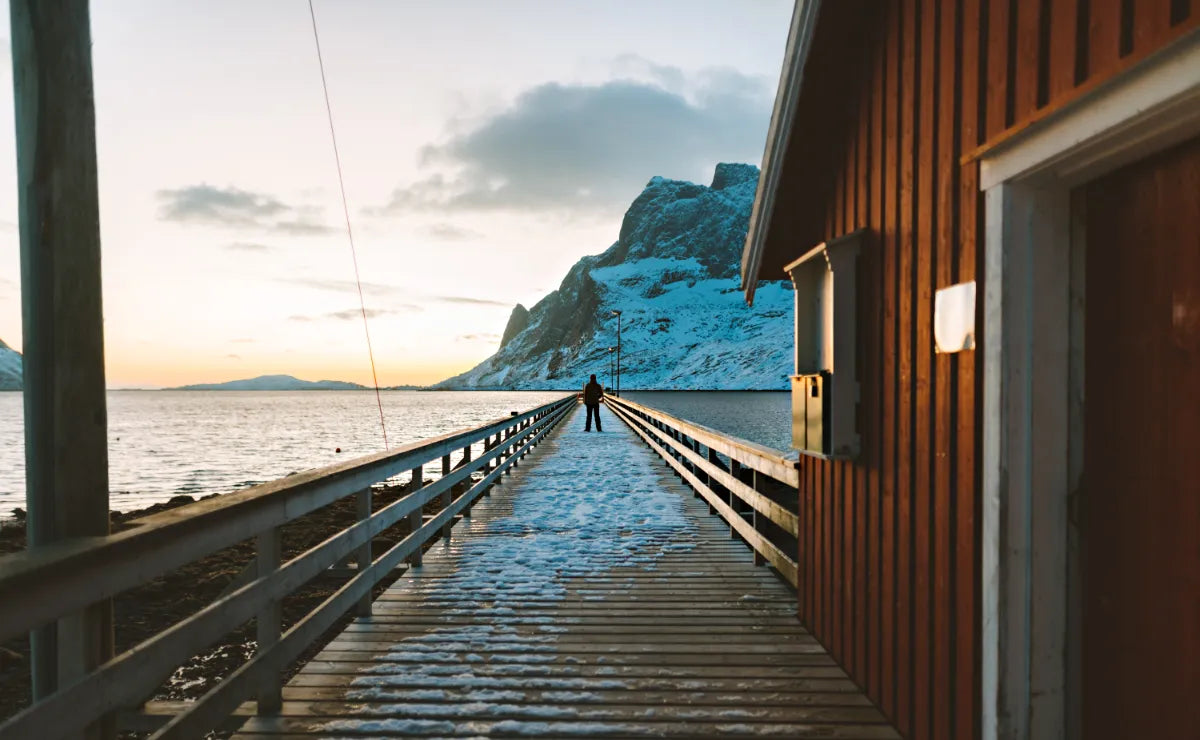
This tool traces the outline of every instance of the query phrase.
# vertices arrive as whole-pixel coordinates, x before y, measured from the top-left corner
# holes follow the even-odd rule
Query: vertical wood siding
[[[811,245],[865,227],[873,235],[860,263],[859,347],[861,459],[851,462],[801,457],[798,607],[801,619],[908,738],[971,738],[979,735],[979,399],[981,374],[977,352],[937,355],[932,345],[932,310],[935,291],[958,282],[986,279],[979,271],[983,213],[977,166],[971,157],[1197,27],[1199,0],[839,0],[823,9],[810,62],[815,70],[838,70],[810,76],[801,101],[803,112],[788,150],[806,171],[781,187],[774,242],[786,242],[796,255]]]

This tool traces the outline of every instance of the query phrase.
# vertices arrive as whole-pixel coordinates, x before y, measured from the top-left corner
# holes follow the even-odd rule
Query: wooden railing
[[[756,563],[769,563],[795,588],[798,582],[798,472],[795,460],[774,449],[736,438],[623,398],[605,395],[605,404],[621,418],[689,484],[698,496],[706,500],[712,513],[719,515],[729,523],[732,532],[754,550]]]
[[[469,507],[577,404],[575,395],[473,429],[455,432],[329,467],[301,473],[221,497],[214,497],[137,520],[133,529],[102,537],[66,541],[0,558],[0,642],[71,615],[203,557],[252,538],[257,542],[257,566],[252,579],[189,617],[119,655],[0,725],[0,739],[75,737],[101,719],[139,706],[178,666],[252,619],[256,620],[257,653],[198,700],[187,705],[154,733],[153,738],[201,737],[253,696],[261,713],[277,710],[281,701],[281,675],[285,668],[352,608],[369,615],[371,589],[406,558],[418,564],[423,544],[448,531],[456,516],[469,513]],[[357,497],[359,521],[288,561],[280,562],[280,527],[350,495]],[[352,578],[284,633],[281,628],[280,600],[316,577],[348,559],[358,561]],[[406,496],[372,513],[371,485],[411,470],[416,482]],[[372,539],[407,516],[412,532],[376,558],[371,551]],[[423,466],[441,459],[443,476],[423,486]],[[425,521],[423,507],[440,495],[443,508]],[[451,498],[454,485],[471,481],[477,471],[485,474],[456,498]],[[472,447],[480,442],[484,450],[472,459]],[[461,461],[452,467],[451,454],[461,452]]]

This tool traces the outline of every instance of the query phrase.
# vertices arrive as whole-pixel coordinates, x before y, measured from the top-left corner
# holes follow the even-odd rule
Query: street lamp
[[[612,314],[618,318],[618,337],[616,361],[616,395],[620,397],[621,347],[621,321],[622,311],[613,309]]]
[[[610,376],[609,389],[612,390],[613,388],[614,368],[613,370],[613,353],[617,347],[607,347],[610,364]]]

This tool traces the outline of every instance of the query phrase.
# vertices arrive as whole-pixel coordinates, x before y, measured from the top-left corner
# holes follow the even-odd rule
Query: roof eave
[[[741,261],[741,286],[747,302],[752,304],[758,279],[765,242],[774,208],[774,201],[802,86],[804,68],[807,60],[820,7],[822,0],[796,0],[776,98],[765,145],[760,175]]]

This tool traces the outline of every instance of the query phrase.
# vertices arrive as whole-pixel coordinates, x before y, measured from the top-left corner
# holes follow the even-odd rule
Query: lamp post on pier
[[[609,388],[612,389],[614,380],[613,352],[615,351],[616,347],[611,347],[607,347],[610,364],[610,371]]]
[[[611,314],[616,316],[618,320],[618,340],[616,350],[616,395],[620,397],[621,347],[621,322],[622,312],[619,310],[613,310]]]

